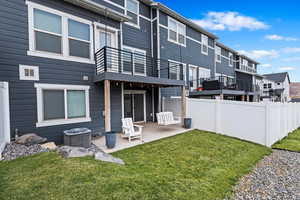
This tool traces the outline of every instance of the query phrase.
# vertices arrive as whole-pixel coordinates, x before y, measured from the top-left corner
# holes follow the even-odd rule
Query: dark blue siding
[[[11,129],[13,134],[15,129],[19,130],[20,134],[31,132],[35,132],[43,136],[60,143],[62,140],[62,131],[68,129],[76,127],[86,127],[90,128],[95,132],[103,132],[103,118],[102,114],[103,106],[103,85],[94,85],[93,80],[95,65],[59,60],[27,56],[28,44],[28,24],[27,7],[24,1],[14,0],[10,1],[2,1],[0,8],[0,28],[1,32],[0,43],[0,81],[8,81],[10,88]],[[91,122],[66,125],[51,126],[40,128],[36,128],[37,117],[36,92],[33,81],[19,81],[19,64],[39,66],[40,78],[39,83],[88,85],[91,87],[90,92],[90,110]],[[107,22],[114,27],[119,28],[119,23],[105,18],[104,17],[77,7],[58,0],[35,0],[35,2],[93,21]],[[120,117],[113,116],[113,128],[120,127]],[[112,91],[112,96],[115,98],[119,91]],[[83,81],[83,76],[89,76],[89,81]],[[121,110],[113,108],[119,112]]]

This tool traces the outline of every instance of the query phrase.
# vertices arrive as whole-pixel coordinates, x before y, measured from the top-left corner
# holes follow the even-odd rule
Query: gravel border
[[[277,150],[273,150],[273,153],[263,159],[258,163],[253,171],[249,174],[243,177],[238,184],[234,189],[234,195],[232,199],[237,200],[256,200],[260,199],[265,200],[300,200],[300,153],[287,151]]]
[[[5,161],[13,160],[18,158],[20,157],[24,157],[40,153],[45,152],[49,152],[49,150],[45,148],[41,147],[42,146],[38,144],[26,146],[27,145],[18,144],[14,142],[10,142],[12,143],[7,144],[3,152],[2,153],[2,159]]]

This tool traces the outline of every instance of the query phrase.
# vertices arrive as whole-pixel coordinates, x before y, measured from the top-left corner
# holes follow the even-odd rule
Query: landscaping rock
[[[254,200],[258,199],[277,200],[300,200],[300,153],[285,151],[274,150],[274,151],[271,155],[266,157],[258,163],[255,169],[249,174],[245,176],[241,179],[239,184],[235,187],[235,194],[233,199],[238,200]]]
[[[27,145],[18,144],[14,142],[11,143],[6,145],[6,146],[2,154],[3,161],[4,160],[13,160],[20,157],[28,156],[44,152],[48,152],[49,150],[44,148],[40,145],[39,144],[31,145],[27,146]]]
[[[41,137],[34,133],[29,133],[31,134],[26,134],[21,136],[17,138],[15,142],[18,144],[28,145],[39,144],[46,142],[48,140],[45,138]]]
[[[125,163],[122,159],[114,157],[112,155],[102,152],[97,152],[95,155],[95,160],[99,160],[101,161],[114,163],[122,165],[126,164]]]
[[[94,154],[94,153],[88,149],[81,147],[80,147],[63,146],[58,149],[58,150],[61,155],[66,158],[73,158],[78,157],[93,156]]]
[[[53,151],[57,149],[57,147],[54,142],[50,142],[43,144],[40,146],[46,149],[52,150]]]

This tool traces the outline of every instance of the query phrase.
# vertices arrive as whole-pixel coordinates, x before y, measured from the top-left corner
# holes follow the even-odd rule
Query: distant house
[[[295,83],[291,83],[290,86],[290,93],[291,101],[294,102],[300,102],[300,82],[293,82]]]
[[[289,75],[286,71],[282,73],[264,74],[263,85],[263,90],[262,99],[267,99],[271,101],[282,102],[289,102],[290,100],[290,80]]]

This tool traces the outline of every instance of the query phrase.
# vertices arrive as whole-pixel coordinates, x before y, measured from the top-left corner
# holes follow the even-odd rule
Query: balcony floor
[[[121,73],[109,72],[105,72],[94,76],[94,82],[100,82],[106,80],[118,81],[127,82],[142,83],[149,84],[153,84],[167,86],[182,86],[184,85],[184,81],[180,80],[176,80],[164,78],[153,77],[149,76],[135,75]]]
[[[93,141],[93,145],[94,144],[103,150],[104,152],[109,153],[115,152],[124,149],[128,148],[147,143],[161,139],[184,133],[185,132],[190,130],[188,129],[183,128],[180,124],[176,125],[164,126],[160,126],[159,127],[157,123],[146,123],[142,124],[138,124],[144,126],[142,134],[143,140],[138,139],[132,140],[130,143],[127,138],[122,138],[120,133],[117,136],[117,140],[116,147],[112,149],[108,149],[105,145],[105,137],[103,136],[94,140]]]

